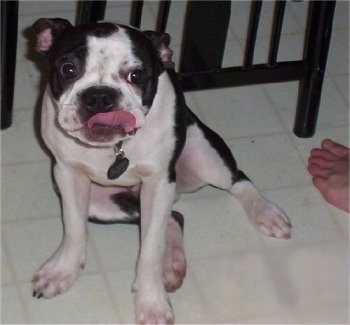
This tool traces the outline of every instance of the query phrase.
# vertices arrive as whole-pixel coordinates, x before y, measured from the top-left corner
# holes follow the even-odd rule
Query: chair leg
[[[79,1],[78,4],[77,19],[77,24],[81,24],[86,23],[99,21],[104,19],[106,6],[106,0],[102,0],[100,1]]]
[[[309,24],[306,39],[304,53],[304,60],[307,65],[307,72],[300,82],[298,100],[294,128],[294,133],[299,137],[305,138],[313,136],[315,132],[321,96],[322,87],[323,83],[328,53],[331,35],[333,18],[336,1],[310,1]]]
[[[12,122],[15,73],[17,40],[18,16],[18,1],[1,1],[1,72],[1,129],[5,129],[11,126]]]
[[[231,1],[189,1],[188,3],[185,26],[183,48],[181,55],[182,57],[179,70],[183,73],[190,72],[204,71],[221,68],[230,18]]]

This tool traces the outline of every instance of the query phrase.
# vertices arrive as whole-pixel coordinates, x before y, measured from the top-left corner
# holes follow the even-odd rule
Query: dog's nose
[[[111,110],[116,105],[117,95],[117,91],[112,88],[104,86],[99,86],[101,87],[95,86],[97,87],[91,87],[87,89],[83,92],[81,96],[82,102],[85,107],[89,112],[96,113],[107,112]]]

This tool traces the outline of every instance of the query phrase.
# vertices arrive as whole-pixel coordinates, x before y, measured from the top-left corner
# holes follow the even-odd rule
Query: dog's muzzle
[[[103,142],[108,141],[115,136],[125,137],[128,134],[132,134],[135,132],[136,122],[135,116],[119,107],[120,94],[118,90],[104,86],[94,86],[83,91],[80,96],[80,112],[81,118],[84,122],[85,126],[85,135],[88,140]]]

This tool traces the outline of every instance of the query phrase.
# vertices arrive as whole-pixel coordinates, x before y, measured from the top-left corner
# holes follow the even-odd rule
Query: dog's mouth
[[[104,142],[108,142],[112,140],[115,136],[124,137],[128,135],[133,135],[136,131],[136,119],[134,115],[129,112],[120,110],[118,111],[114,111],[103,113],[98,113],[89,118],[86,123],[85,131],[85,135],[87,139],[91,141]]]

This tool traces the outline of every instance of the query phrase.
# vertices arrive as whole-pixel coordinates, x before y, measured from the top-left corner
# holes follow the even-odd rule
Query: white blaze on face
[[[97,82],[107,85],[111,85],[115,84],[116,80],[120,78],[120,74],[123,70],[142,66],[141,61],[133,55],[131,40],[123,29],[119,28],[118,31],[109,36],[110,37],[102,38],[93,36],[89,36],[87,40],[88,53],[86,65],[85,78],[87,82],[91,82],[93,84]]]

